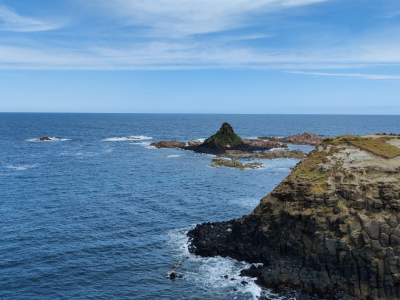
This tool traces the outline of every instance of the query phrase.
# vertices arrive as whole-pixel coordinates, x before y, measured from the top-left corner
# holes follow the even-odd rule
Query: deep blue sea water
[[[216,132],[224,121],[229,122],[240,136],[247,138],[261,136],[284,136],[306,131],[328,136],[350,133],[359,134],[382,132],[400,132],[400,116],[249,115],[97,114],[7,114],[0,115],[0,299],[243,299],[255,299],[262,291],[252,282],[244,288],[240,283],[238,272],[247,264],[229,259],[195,257],[187,252],[185,232],[200,222],[228,220],[251,212],[262,197],[266,195],[289,174],[290,170],[298,161],[293,159],[279,159],[265,162],[266,169],[241,171],[237,169],[209,167],[212,156],[173,149],[150,149],[147,144],[154,141],[174,139],[184,141],[206,138]],[[167,278],[175,265],[184,277],[173,281]],[[50,142],[35,142],[31,140],[44,136],[60,138]],[[141,140],[120,138],[134,135]],[[313,147],[293,147],[308,151]],[[237,280],[224,280],[223,274]],[[270,298],[281,299],[278,294]]]

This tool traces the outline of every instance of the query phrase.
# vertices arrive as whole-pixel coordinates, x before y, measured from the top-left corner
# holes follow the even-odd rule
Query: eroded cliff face
[[[299,288],[335,299],[347,299],[338,292],[342,291],[356,299],[400,299],[400,148],[400,141],[396,138],[386,138],[379,141],[377,136],[369,136],[368,139],[357,137],[343,137],[327,140],[298,164],[287,178],[267,196],[263,198],[252,213],[239,219],[226,222],[201,224],[188,233],[191,241],[191,251],[201,256],[227,256],[254,263],[263,263],[263,267],[253,270],[260,284],[267,287],[286,286]]]

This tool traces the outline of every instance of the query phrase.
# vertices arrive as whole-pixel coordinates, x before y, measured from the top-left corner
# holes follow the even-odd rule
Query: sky
[[[37,0],[33,1],[0,0],[0,112],[72,112],[117,113],[210,113],[289,114],[400,114],[400,1],[396,0],[123,0]]]

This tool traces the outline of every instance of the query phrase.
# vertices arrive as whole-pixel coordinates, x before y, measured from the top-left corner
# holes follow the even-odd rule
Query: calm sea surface
[[[254,299],[263,292],[273,299],[285,299],[281,296],[263,291],[248,279],[250,284],[245,287],[240,284],[238,273],[247,264],[229,259],[195,257],[187,252],[185,232],[200,222],[228,220],[251,212],[261,199],[286,177],[298,160],[288,159],[264,161],[266,169],[241,171],[237,169],[209,167],[212,156],[173,149],[153,149],[148,146],[150,142],[164,140],[186,141],[206,138],[216,132],[224,121],[229,122],[240,136],[247,138],[262,136],[284,136],[306,131],[328,136],[350,133],[359,134],[382,132],[400,132],[400,116],[235,115],[91,114],[0,114],[0,299]],[[173,281],[167,278],[175,265],[184,278]],[[49,142],[36,142],[32,140],[43,136],[56,137],[60,139]],[[308,152],[312,147],[292,146]],[[122,138],[135,135],[137,140]],[[229,279],[220,278],[228,274]]]

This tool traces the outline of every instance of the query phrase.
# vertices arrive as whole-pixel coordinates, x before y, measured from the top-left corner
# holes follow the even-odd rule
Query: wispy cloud
[[[96,3],[97,7],[106,8],[109,14],[117,17],[119,21],[132,26],[136,25],[145,27],[151,35],[165,37],[179,37],[197,34],[203,34],[223,31],[246,27],[253,24],[252,17],[257,14],[295,7],[308,5],[329,0],[255,0],[251,1],[245,0],[193,0],[189,1],[185,0],[116,0],[112,1],[106,0],[98,0]]]
[[[299,74],[309,75],[320,76],[329,76],[350,77],[357,77],[367,79],[383,80],[390,79],[400,79],[400,75],[383,75],[363,74],[358,74],[338,73],[332,73],[312,72],[294,71],[291,71],[286,73]]]
[[[5,6],[0,5],[0,31],[5,31],[26,32],[45,31],[57,29],[57,28],[61,27],[61,24],[49,22],[45,22],[28,17],[22,16],[18,14],[13,10]]]

